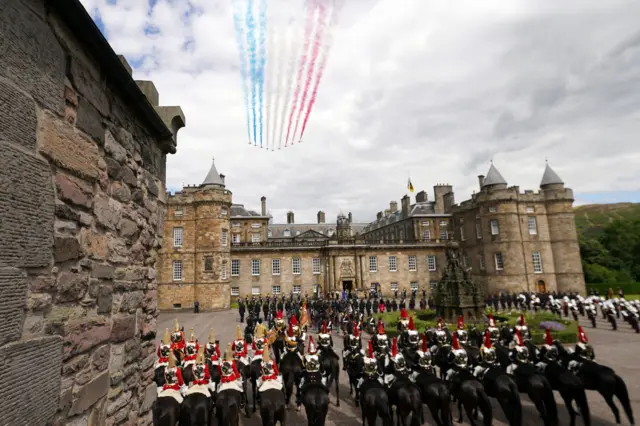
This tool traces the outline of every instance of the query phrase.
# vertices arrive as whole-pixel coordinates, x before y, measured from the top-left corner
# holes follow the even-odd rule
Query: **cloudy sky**
[[[224,173],[235,202],[259,210],[263,194],[277,223],[285,220],[285,211],[294,209],[297,222],[314,221],[317,210],[323,209],[328,218],[351,211],[358,222],[373,220],[377,212],[406,193],[408,173],[417,190],[427,189],[431,198],[434,183],[452,183],[458,202],[468,198],[477,187],[477,174],[486,174],[491,159],[509,183],[536,190],[546,159],[576,194],[577,203],[640,201],[640,2],[625,0],[347,0],[334,27],[331,54],[302,144],[273,152],[247,145],[246,121],[230,0],[81,0],[117,53],[124,54],[134,68],[134,78],[154,80],[162,105],[181,105],[188,124],[179,134],[178,153],[168,158],[167,185],[170,190],[202,182],[215,155],[218,171]],[[271,0],[270,7],[282,8],[302,0]]]

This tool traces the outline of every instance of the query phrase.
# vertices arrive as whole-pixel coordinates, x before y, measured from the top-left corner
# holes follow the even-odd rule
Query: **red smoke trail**
[[[307,18],[305,28],[304,43],[300,60],[295,91],[291,109],[288,120],[287,133],[285,140],[285,147],[287,146],[289,139],[294,113],[296,109],[298,99],[301,89],[302,76],[306,63],[313,26],[313,22],[316,0],[310,0],[307,6]]]
[[[319,12],[318,15],[318,23],[316,32],[314,38],[314,42],[306,81],[297,116],[296,123],[294,128],[293,139],[295,140],[301,116],[305,106],[314,73],[314,69],[319,55],[323,39],[324,29],[327,23],[326,20],[326,7],[321,0],[317,4]]]
[[[332,41],[331,27],[328,32],[327,42],[323,46],[323,50],[318,68],[317,77],[305,115],[300,135],[300,141],[304,134],[308,120],[316,100],[318,89],[323,76]],[[337,5],[334,3],[331,14],[329,25],[333,26],[337,19],[337,14],[341,7],[341,3]]]

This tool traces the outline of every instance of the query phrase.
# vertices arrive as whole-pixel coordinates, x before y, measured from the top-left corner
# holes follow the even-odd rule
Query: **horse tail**
[[[509,409],[507,414],[509,423],[512,426],[522,426],[522,407],[520,395],[517,385],[512,381],[510,384],[510,391],[507,397],[507,401]]]
[[[634,424],[634,418],[632,408],[631,406],[627,388],[625,383],[619,375],[614,375],[615,381],[615,390],[614,395],[619,399],[628,418],[630,422],[630,424]]]
[[[491,403],[484,389],[485,388],[478,388],[477,393],[477,400],[480,411],[482,413],[484,424],[486,426],[491,426],[492,424],[493,416]]]
[[[543,380],[541,380],[543,387],[543,394],[542,396],[545,408],[547,420],[547,424],[551,426],[557,426],[559,422],[557,406],[553,392],[553,390],[548,380],[542,375]]]
[[[423,418],[422,401],[421,395],[416,386],[416,392],[413,392],[411,400],[412,412],[411,426],[421,426],[423,422]]]
[[[590,411],[584,387],[582,385],[575,388],[574,397],[579,409],[583,422],[584,426],[591,426]]]

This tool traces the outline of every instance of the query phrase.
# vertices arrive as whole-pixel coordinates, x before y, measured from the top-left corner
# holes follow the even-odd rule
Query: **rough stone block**
[[[106,82],[102,80],[96,65],[86,63],[78,57],[72,57],[70,67],[70,77],[76,90],[104,116],[109,115],[109,104],[106,92],[107,92]]]
[[[82,256],[82,250],[79,242],[77,238],[73,237],[61,236],[56,236],[54,242],[54,258],[55,262],[62,262],[78,258]]]
[[[119,182],[113,182],[111,186],[111,195],[117,200],[125,204],[131,201],[131,192],[127,185],[124,185]]]
[[[65,105],[63,96],[65,72],[65,54],[47,23],[31,10],[23,2],[15,1],[7,2],[3,0],[0,4],[0,28],[3,32],[0,36],[0,51],[2,51],[2,65],[0,69],[0,75],[14,81],[16,85],[43,104],[46,108],[61,114]]]
[[[18,343],[13,343],[0,348],[0,357],[5,367],[3,373],[0,377],[0,384],[2,391],[2,402],[5,407],[12,407],[2,413],[2,424],[13,425],[43,425],[50,424],[59,406],[61,383],[62,359],[62,338],[55,336],[49,336]],[[25,380],[23,367],[28,365],[36,365],[38,371],[37,380]]]
[[[94,213],[99,224],[110,230],[115,230],[122,214],[121,205],[116,201],[103,195],[96,197],[94,204]]]
[[[0,142],[0,183],[0,218],[0,235],[2,235],[3,250],[0,250],[0,266],[31,267],[41,267],[49,265],[52,256],[54,215],[55,207],[53,186],[51,181],[49,164],[26,154],[10,144]]]
[[[26,305],[25,301],[27,293],[27,280],[25,275],[21,271],[11,268],[0,268],[0,345],[12,341],[20,339],[23,325],[24,317],[23,311]]]
[[[80,97],[77,112],[77,117],[76,126],[82,130],[102,146],[104,143],[105,130],[102,123],[102,116],[84,97]]]
[[[109,374],[108,371],[101,374],[93,380],[76,391],[74,391],[73,398],[74,399],[69,414],[70,416],[82,413],[89,409],[91,406],[108,393],[109,387]]]
[[[106,264],[100,264],[94,262],[92,265],[92,277],[100,279],[113,279],[114,275],[115,268],[113,266]]]
[[[106,320],[100,317],[90,318],[84,318],[70,320],[65,327],[65,345],[64,349],[65,359],[84,352],[103,343],[108,343],[111,332],[111,328]]]
[[[108,238],[105,235],[96,233],[88,229],[82,229],[80,235],[80,239],[83,249],[87,255],[94,259],[101,260],[106,258],[109,254]]]
[[[113,290],[112,286],[108,285],[102,285],[98,287],[97,304],[97,313],[109,313],[112,311],[113,299]]]
[[[122,164],[126,161],[127,155],[127,151],[114,137],[111,132],[107,131],[105,139],[105,151],[111,155],[115,160]]]
[[[40,152],[52,160],[56,165],[81,177],[94,181],[98,179],[100,172],[98,164],[100,157],[97,145],[76,131],[73,127],[49,113],[45,112],[42,116],[39,125],[39,130]]]
[[[117,315],[113,317],[113,321],[111,333],[111,342],[122,342],[131,338],[133,338],[136,332],[136,319],[135,315]]]
[[[22,92],[7,83],[0,78],[0,140],[4,140],[21,146],[34,151],[36,147],[36,134],[37,120],[35,106],[35,102]]]
[[[58,196],[61,200],[66,201],[72,204],[88,208],[92,207],[93,197],[93,189],[90,185],[83,181],[66,174],[58,172],[55,176],[56,187]]]
[[[87,291],[89,283],[89,276],[81,273],[63,272],[58,276],[57,285],[57,302],[68,302],[79,301]]]

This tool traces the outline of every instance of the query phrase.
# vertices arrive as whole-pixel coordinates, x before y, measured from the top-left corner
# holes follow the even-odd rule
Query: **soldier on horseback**
[[[389,345],[388,338],[385,332],[384,324],[383,324],[382,320],[378,320],[377,334],[372,337],[374,347],[374,351],[377,357],[379,357],[388,354],[389,350]]]
[[[189,365],[195,364],[195,363],[200,346],[195,337],[195,334],[193,328],[190,328],[189,339],[185,345],[185,355],[183,363],[183,368]]]
[[[347,361],[349,358],[350,354],[361,351],[361,344],[358,327],[356,323],[354,323],[352,333],[348,334],[345,338],[345,346],[343,352],[343,370],[346,371],[347,369]]]
[[[526,364],[530,362],[530,356],[529,351],[525,344],[523,339],[518,329],[517,328],[513,339],[510,343],[510,349],[512,349],[509,355],[512,362],[507,368],[507,374],[514,374],[517,367],[521,364]]]
[[[488,331],[490,335],[491,341],[493,344],[497,343],[500,337],[500,331],[496,326],[496,324],[492,314],[490,312],[488,315],[488,326],[486,330],[487,331]]]
[[[156,369],[162,367],[167,367],[169,363],[169,357],[171,353],[171,348],[172,346],[168,327],[165,331],[162,341],[159,345],[157,350],[157,354],[158,358],[154,367]]]
[[[320,332],[318,335],[318,342],[321,351],[329,351],[335,353],[335,351],[333,347],[333,343],[332,336],[328,333],[326,321],[323,321]]]
[[[419,341],[419,334],[415,327],[413,320],[413,317],[410,317],[407,325],[405,329],[402,333],[398,345],[403,352],[405,350],[414,351],[418,349]]]
[[[302,396],[309,387],[311,386],[324,388],[328,394],[329,390],[326,386],[326,379],[320,371],[320,363],[316,347],[312,337],[310,335],[307,354],[303,358],[304,369],[299,387],[297,387],[296,404],[299,407],[302,401]]]
[[[392,341],[391,354],[390,359],[392,363],[392,374],[386,374],[384,378],[384,384],[391,388],[393,382],[399,378],[409,378],[410,372],[407,367],[406,361],[402,353],[398,351],[397,343],[397,339],[394,337]]]
[[[456,328],[455,332],[457,335],[460,344],[466,345],[468,342],[468,333],[465,326],[464,320],[462,315],[460,315],[458,319],[457,326],[457,330]]]
[[[159,387],[158,397],[170,396],[177,400],[180,404],[182,402],[182,398],[187,389],[182,377],[182,373],[180,368],[176,366],[176,360],[174,355],[170,353],[168,364],[164,371],[165,383],[160,389]]]
[[[364,376],[359,379],[358,386],[360,388],[365,379],[379,381],[380,384],[384,384],[382,377],[383,373],[380,369],[379,363],[375,356],[373,349],[373,344],[371,340],[369,340],[367,354],[364,358]]]
[[[208,343],[205,346],[205,350],[206,354],[209,358],[212,365],[217,367],[219,364],[221,354],[219,348],[219,342],[215,340],[215,336],[213,328],[210,330]]]
[[[443,324],[442,318],[438,318],[438,320],[435,331],[435,343],[430,349],[433,355],[437,352],[440,346],[448,346],[448,336]]]
[[[233,357],[235,361],[243,363],[245,366],[249,364],[247,357],[248,353],[247,344],[243,337],[242,331],[240,327],[241,326],[237,326],[236,335],[236,340],[234,340],[231,346],[231,350],[233,351]]]
[[[595,361],[595,354],[592,346],[589,344],[588,339],[584,331],[580,325],[578,328],[578,342],[577,342],[574,350],[574,354],[583,359],[590,361]]]
[[[531,339],[531,335],[530,330],[529,330],[525,320],[524,314],[521,313],[520,316],[518,323],[515,326],[515,330],[518,330],[523,340],[523,341],[527,342]]]
[[[256,328],[256,331],[252,343],[252,357],[251,362],[258,360],[262,360],[264,351],[268,350],[265,332],[265,327],[260,323]]]
[[[283,390],[283,385],[282,378],[279,374],[276,362],[270,358],[270,350],[267,344],[262,354],[261,369],[262,375],[257,379],[258,392],[262,392],[268,389],[272,389]]]
[[[544,371],[544,367],[546,366],[546,363],[553,362],[557,362],[559,355],[558,348],[554,345],[554,341],[549,328],[545,329],[545,344],[540,348],[539,357],[541,359],[541,363],[538,363],[538,368]],[[544,364],[541,367],[540,364]]]
[[[496,351],[492,344],[490,334],[488,331],[485,331],[483,344],[480,348],[480,357],[479,361],[475,367],[473,371],[474,376],[478,377],[479,380],[483,380],[482,379],[487,370],[494,366],[498,366],[497,357]]]
[[[174,323],[174,330],[171,336],[172,343],[171,348],[175,355],[179,356],[178,362],[179,364],[184,356],[186,342],[185,344],[185,337],[183,332],[179,325],[177,318]]]
[[[401,333],[407,329],[409,322],[409,318],[407,312],[405,308],[402,308],[401,311],[399,320],[397,326],[397,330],[400,334]]]
[[[207,396],[211,396],[215,394],[215,384],[211,382],[211,376],[209,368],[205,360],[204,350],[204,346],[198,348],[198,351],[193,370],[194,379],[189,389],[186,393],[186,395],[195,392],[205,393],[195,386],[201,386],[206,387],[208,391]]]
[[[453,333],[452,339],[450,357],[449,363],[450,367],[447,373],[446,379],[449,380],[460,370],[468,368],[468,355],[466,351],[460,347],[459,341],[456,333]]]
[[[290,322],[287,332],[284,336],[286,349],[290,352],[295,352],[302,360],[303,358],[302,354],[298,350],[298,340],[295,333],[292,323]]]
[[[231,389],[243,393],[243,386],[242,377],[238,369],[236,361],[233,357],[232,352],[232,345],[228,344],[224,357],[219,367],[221,378],[220,382],[216,391],[219,395],[223,390]],[[241,398],[241,408],[244,408],[244,398]]]

